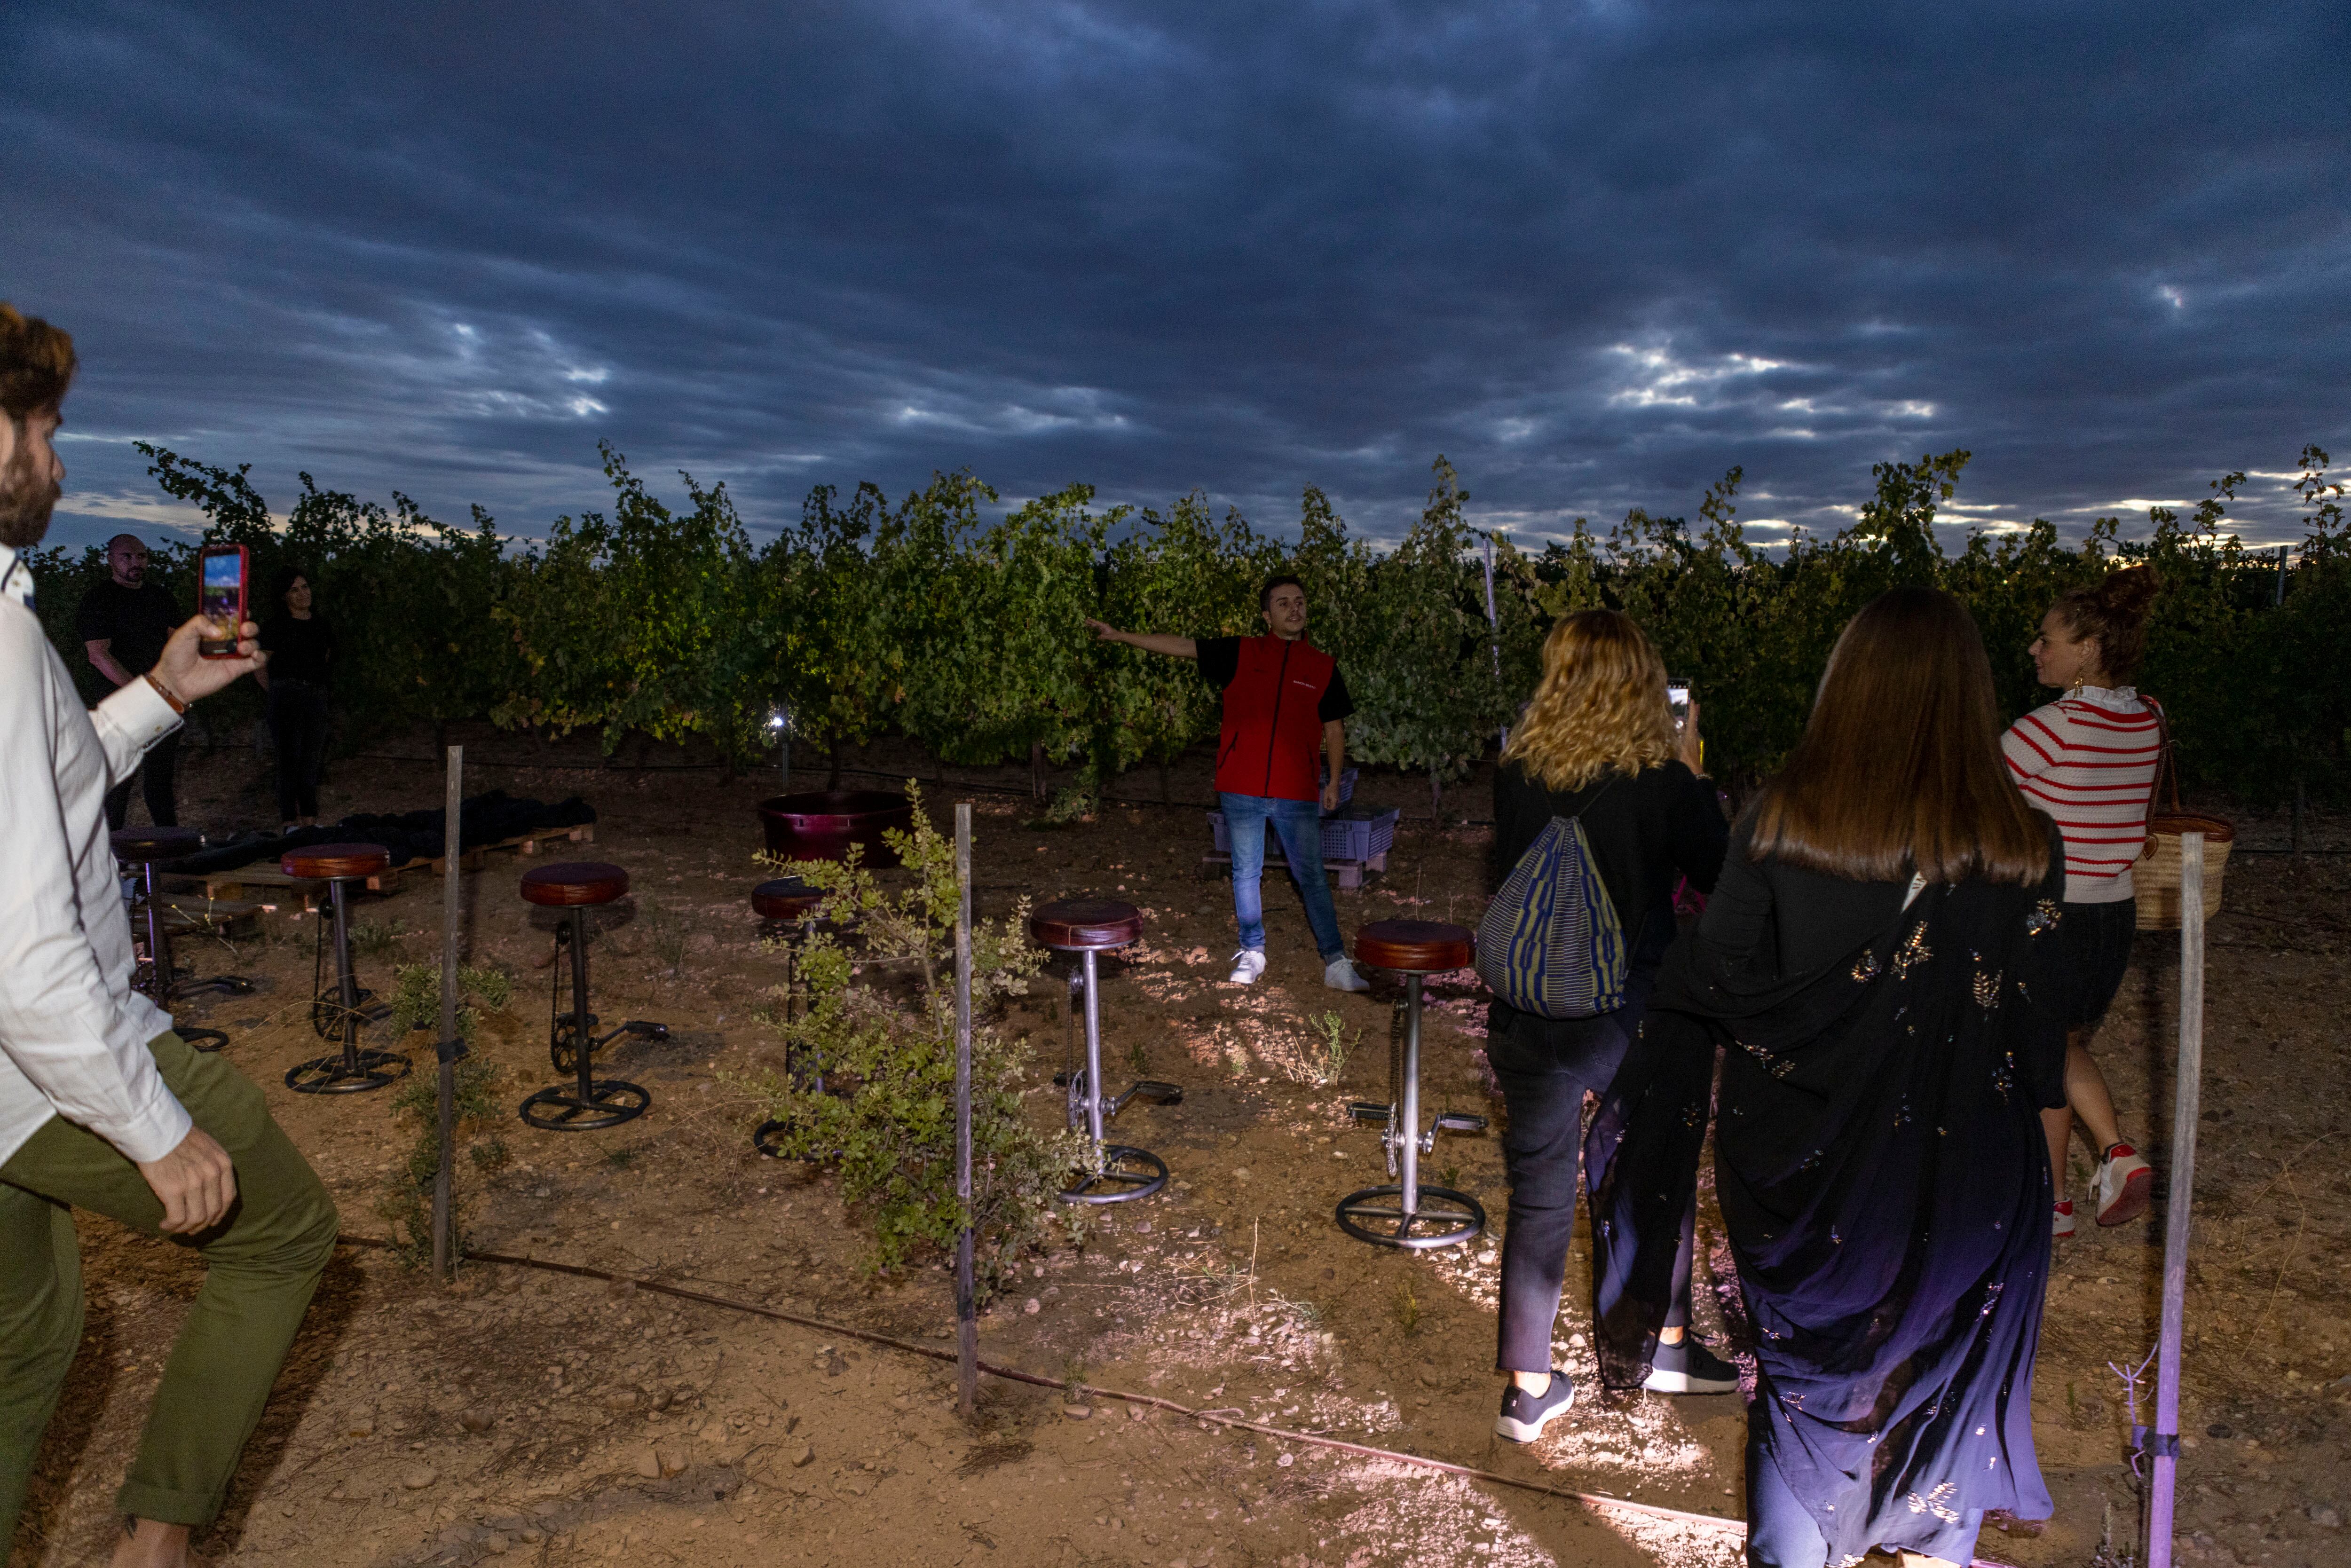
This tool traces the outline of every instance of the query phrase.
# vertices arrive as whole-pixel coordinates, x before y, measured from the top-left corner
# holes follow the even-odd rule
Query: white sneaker
[[[1371,988],[1369,982],[1357,970],[1350,959],[1343,956],[1326,965],[1324,983],[1327,988],[1345,992],[1360,993],[1366,992]]]
[[[1249,985],[1263,973],[1267,966],[1266,955],[1262,950],[1243,948],[1236,952],[1232,969],[1228,977],[1228,983]]]
[[[2119,1143],[2105,1150],[2098,1168],[2096,1182],[2097,1204],[2096,1223],[2102,1227],[2117,1225],[2140,1217],[2150,1204],[2154,1174],[2149,1165],[2130,1145]]]

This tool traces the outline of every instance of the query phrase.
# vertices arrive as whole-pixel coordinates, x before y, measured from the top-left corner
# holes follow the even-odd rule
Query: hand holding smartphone
[[[1688,680],[1669,677],[1667,690],[1668,702],[1677,733],[1686,727],[1690,702],[1691,684]]]
[[[200,551],[198,613],[225,632],[225,636],[202,638],[197,648],[201,658],[230,660],[238,656],[238,633],[247,618],[250,554],[244,545],[210,545]]]

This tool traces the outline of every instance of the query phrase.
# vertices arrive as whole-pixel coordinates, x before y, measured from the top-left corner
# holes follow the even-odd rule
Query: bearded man
[[[105,798],[196,702],[260,665],[253,622],[236,628],[236,657],[202,659],[197,641],[229,632],[199,616],[172,631],[153,664],[89,711],[32,611],[36,586],[23,554],[43,538],[65,475],[53,444],[77,359],[67,333],[0,303],[0,1552],[11,1542],[40,1446],[81,1335],[82,1291],[73,1211],[85,1209],[203,1256],[206,1276],[169,1358],[118,1505],[127,1522],[111,1555],[116,1568],[183,1568],[191,1532],[214,1518],[333,1248],[338,1220],[329,1195],[268,1113],[259,1089],[220,1057],[196,1054],[173,1032],[170,1017],[131,986],[134,955],[106,819]]]

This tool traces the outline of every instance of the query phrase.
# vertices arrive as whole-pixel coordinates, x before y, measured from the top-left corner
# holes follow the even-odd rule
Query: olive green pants
[[[197,1053],[171,1032],[149,1044],[163,1080],[200,1127],[223,1145],[234,1162],[239,1195],[226,1220],[199,1236],[163,1239],[201,1252],[206,1275],[168,1361],[119,1505],[125,1515],[198,1526],[214,1519],[331,1253],[339,1227],[334,1203],[307,1163],[270,1116],[260,1090],[223,1058]],[[57,1403],[83,1328],[83,1292],[72,1209],[88,1209],[158,1238],[163,1207],[137,1168],[102,1137],[55,1117],[0,1166],[0,1559],[5,1559],[26,1494],[41,1436]]]

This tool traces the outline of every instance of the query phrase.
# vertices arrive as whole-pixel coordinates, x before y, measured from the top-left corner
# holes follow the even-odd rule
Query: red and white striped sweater
[[[2134,896],[2132,868],[2145,842],[2146,822],[2161,747],[2157,716],[2132,688],[2081,688],[2018,719],[2002,736],[2002,753],[2017,783],[2032,803],[2051,815],[2062,831],[2066,851],[2067,903],[2118,903]]]

